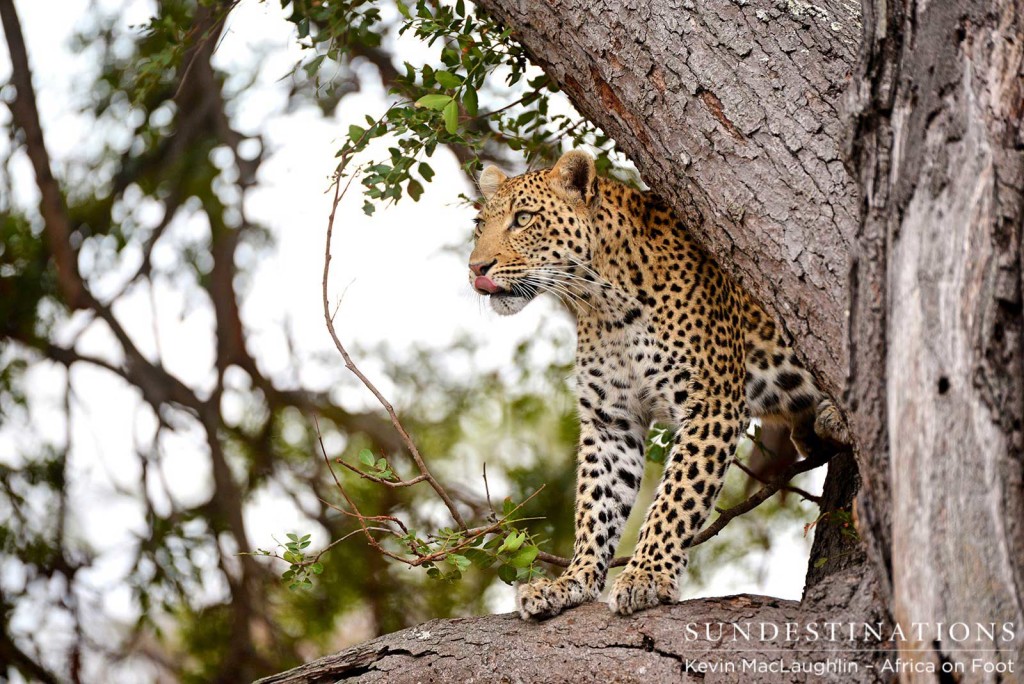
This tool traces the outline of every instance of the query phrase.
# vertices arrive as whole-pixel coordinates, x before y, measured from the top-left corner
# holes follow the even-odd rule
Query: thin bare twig
[[[352,174],[342,189],[340,173],[349,160],[343,158],[334,179],[334,196],[326,234],[323,278],[322,283],[322,299],[325,321],[333,342],[345,361],[345,365],[376,398],[387,413],[395,429],[423,477],[430,485],[445,504],[455,522],[461,530],[466,530],[467,526],[456,505],[446,490],[434,477],[427,466],[416,445],[404,427],[392,405],[358,367],[341,341],[336,331],[330,309],[328,290],[331,256],[331,244],[337,210],[341,201],[357,174]]]
[[[483,463],[482,466],[483,480],[485,488],[485,493],[488,506],[491,512],[492,519],[498,517],[491,501],[486,469],[486,463]]]

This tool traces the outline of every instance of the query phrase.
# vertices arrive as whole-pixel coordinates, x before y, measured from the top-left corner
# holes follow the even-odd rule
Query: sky
[[[246,344],[266,373],[282,383],[293,382],[312,389],[329,388],[341,376],[341,360],[332,369],[316,363],[303,364],[294,378],[285,329],[302,355],[335,354],[323,322],[320,292],[326,222],[330,209],[327,183],[348,125],[386,108],[383,91],[374,85],[346,98],[335,117],[325,118],[312,106],[288,111],[283,77],[302,56],[278,3],[243,0],[232,13],[214,64],[244,79],[254,62],[261,65],[255,81],[231,116],[244,133],[263,135],[269,154],[260,171],[259,184],[246,198],[244,209],[249,219],[266,225],[277,240],[274,252],[258,264],[242,307],[243,322],[251,332]],[[546,296],[512,318],[496,316],[469,287],[466,268],[473,211],[457,202],[459,193],[474,193],[452,156],[442,148],[431,162],[438,175],[419,203],[405,202],[366,218],[356,184],[345,200],[336,223],[330,291],[339,304],[338,333],[357,351],[385,342],[401,355],[416,346],[444,349],[460,336],[468,335],[480,345],[475,361],[478,370],[499,369],[511,359],[514,347],[542,327],[571,335],[571,320]],[[77,404],[70,429],[77,447],[73,459],[74,493],[83,514],[75,523],[79,533],[100,551],[100,561],[88,572],[98,609],[117,620],[130,621],[135,614],[129,590],[117,582],[131,556],[123,550],[133,531],[144,529],[138,507],[116,492],[137,487],[138,465],[132,450],[152,430],[135,394],[101,370],[76,367]],[[72,32],[86,25],[95,7],[119,14],[124,25],[142,24],[151,12],[148,1],[61,0],[59,13],[49,1],[15,0],[26,38],[48,145],[58,172],[91,144],[90,121],[76,112],[95,65],[68,49]],[[125,298],[114,312],[149,351],[159,344],[166,368],[189,384],[212,386],[214,349],[212,313],[185,300],[168,285],[150,295],[139,292]],[[749,591],[799,599],[808,553],[798,531],[787,530],[775,544],[761,583],[726,568],[715,573],[702,596]],[[184,503],[203,501],[210,493],[201,435],[184,432],[172,438],[173,464],[167,468],[168,487]],[[255,545],[268,546],[302,522],[290,505],[269,493],[246,513]],[[58,370],[39,365],[29,377],[36,426],[61,425]],[[23,157],[15,166],[15,191],[23,204],[35,202],[34,176]],[[83,335],[80,350],[108,358],[112,346],[105,330],[95,327]],[[0,462],[17,452],[24,436],[10,425],[0,427]],[[356,359],[387,396],[393,388],[373,357]],[[172,229],[179,240],[199,237],[209,228],[198,222],[181,221]],[[22,629],[61,628],[47,623],[47,615],[25,610],[18,623]],[[99,293],[114,292],[133,268],[129,265],[104,277]],[[493,610],[511,610],[511,590],[495,591]],[[175,249],[156,250],[154,259],[173,266]],[[10,73],[7,51],[0,51],[0,79]],[[0,126],[9,123],[9,113],[0,107]],[[0,572],[0,581],[11,580],[9,567]],[[371,407],[371,396],[355,399]]]

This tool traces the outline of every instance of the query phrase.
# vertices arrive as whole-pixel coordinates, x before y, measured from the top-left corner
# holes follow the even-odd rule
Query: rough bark
[[[825,641],[786,641],[785,624],[795,624],[801,635],[808,623],[881,620],[873,601],[873,575],[853,570],[831,575],[829,581],[812,590],[814,611],[798,602],[746,595],[686,602],[654,609],[629,617],[613,617],[603,604],[587,604],[540,624],[525,623],[514,614],[454,620],[436,620],[371,641],[263,680],[259,684],[312,684],[342,681],[402,683],[539,682],[682,682],[687,674],[706,682],[863,682],[888,681],[888,676],[879,666],[889,646],[859,643],[855,649],[839,652],[850,644]],[[743,662],[775,663],[781,659],[792,670],[792,663],[831,662],[837,670],[820,674],[743,671]],[[733,639],[732,622],[754,629],[752,640]],[[700,672],[700,663],[734,664],[737,670]],[[760,638],[760,624],[779,626],[779,634],[774,638]],[[722,638],[718,635],[719,622],[725,625]]]
[[[850,100],[857,124],[853,157],[863,182],[863,224],[858,236],[859,268],[853,308],[855,429],[861,440],[864,471],[891,480],[891,516],[876,492],[869,502],[871,533],[891,570],[893,616],[900,622],[1024,623],[1024,459],[1021,422],[1024,411],[1024,374],[1022,370],[1021,227],[1024,190],[1024,135],[1020,128],[1024,99],[1024,2],[1004,0],[945,3],[893,3],[886,0],[867,5],[865,59]],[[945,643],[906,644],[906,649],[926,649],[932,662],[969,662],[972,655],[948,639]],[[996,649],[1004,658],[1024,652],[1024,633],[1012,642],[981,640],[972,647]]]

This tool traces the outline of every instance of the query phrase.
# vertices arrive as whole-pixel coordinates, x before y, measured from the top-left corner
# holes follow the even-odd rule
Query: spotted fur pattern
[[[611,588],[607,601],[615,613],[626,614],[677,598],[677,577],[685,565],[685,551],[712,511],[737,442],[753,416],[790,425],[796,445],[806,455],[823,438],[848,443],[842,419],[788,345],[780,328],[697,246],[672,211],[657,197],[596,176],[593,159],[581,152],[568,152],[554,168],[508,178],[492,166],[480,177],[485,203],[478,219],[469,282],[503,315],[517,312],[542,291],[557,294],[577,318],[576,368],[580,425],[573,560],[560,577],[519,586],[518,603],[522,618],[543,618],[598,597],[622,531],[637,494],[644,467],[644,441],[651,423],[656,421],[675,426],[674,439],[657,492],[640,531],[634,554]]]

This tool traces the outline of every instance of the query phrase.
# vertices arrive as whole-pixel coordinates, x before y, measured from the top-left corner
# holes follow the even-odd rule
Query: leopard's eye
[[[513,221],[513,228],[523,228],[529,225],[532,221],[535,215],[533,212],[524,211],[520,211],[515,214]]]
[[[478,216],[473,219],[474,225],[473,237],[475,239],[479,238],[482,232],[484,224],[484,219]]]

